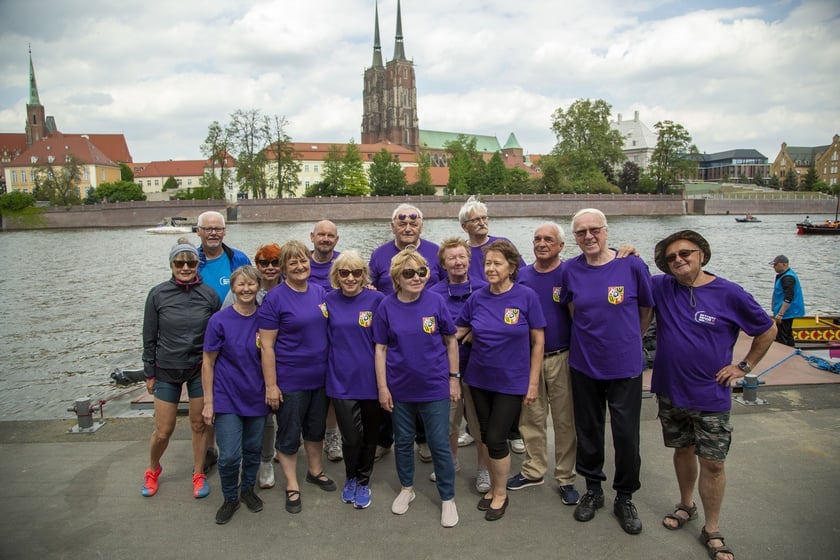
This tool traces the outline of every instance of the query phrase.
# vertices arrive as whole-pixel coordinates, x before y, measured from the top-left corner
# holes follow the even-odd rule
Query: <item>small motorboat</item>
[[[754,223],[761,222],[761,220],[750,214],[747,214],[745,217],[741,218],[742,217],[735,218],[735,221],[741,223]]]
[[[147,233],[162,234],[171,234],[192,233],[194,230],[194,226],[191,221],[191,220],[185,217],[175,216],[164,218],[158,225],[152,228],[146,228]]]
[[[821,223],[812,223],[809,216],[802,222],[796,224],[797,228],[797,234],[802,235],[840,235],[840,221],[838,218],[840,215],[840,193],[837,198],[837,203],[834,220],[826,220]]]

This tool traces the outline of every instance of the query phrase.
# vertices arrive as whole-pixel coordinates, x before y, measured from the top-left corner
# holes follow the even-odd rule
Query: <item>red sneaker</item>
[[[198,473],[193,475],[192,481],[193,483],[193,493],[194,497],[198,499],[206,497],[210,492],[210,488],[209,484],[206,479],[206,476],[202,473]]]
[[[144,474],[144,483],[140,493],[144,496],[149,497],[154,496],[158,489],[158,479],[162,471],[162,467],[159,465],[157,469],[154,471],[147,469]]]

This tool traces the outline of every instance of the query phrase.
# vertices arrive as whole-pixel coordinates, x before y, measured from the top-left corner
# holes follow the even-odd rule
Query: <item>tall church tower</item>
[[[41,139],[46,137],[48,133],[44,106],[40,103],[30,48],[29,52],[30,70],[30,92],[29,101],[26,106],[27,119],[25,128],[27,146],[30,146]]]
[[[374,143],[382,141],[388,141],[415,151],[419,150],[419,121],[417,115],[416,83],[413,62],[406,59],[405,55],[401,21],[401,6],[398,0],[396,33],[393,59],[383,66],[379,30],[378,3],[376,8],[373,62],[371,67],[365,70],[363,98],[362,143]]]

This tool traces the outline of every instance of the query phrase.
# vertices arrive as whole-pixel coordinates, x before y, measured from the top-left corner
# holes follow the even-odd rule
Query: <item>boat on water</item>
[[[166,217],[155,227],[146,229],[147,233],[160,234],[171,234],[190,233],[195,231],[195,226],[189,218],[178,216],[174,216],[170,217]]]
[[[816,314],[811,316],[806,316],[793,319],[792,333],[796,347],[804,349],[809,348],[840,348],[840,314],[832,314],[826,315]]]
[[[752,215],[748,214],[743,218],[739,217],[735,218],[735,221],[741,223],[752,223],[761,222],[761,220]]]
[[[834,221],[827,220],[822,223],[812,223],[808,217],[802,222],[796,224],[798,235],[840,235],[840,203],[840,195],[838,193]]]

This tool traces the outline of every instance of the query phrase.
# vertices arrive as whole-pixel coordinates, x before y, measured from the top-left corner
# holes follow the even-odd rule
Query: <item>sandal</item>
[[[300,496],[300,492],[297,490],[285,490],[286,496],[285,508],[287,512],[292,513],[300,513],[302,510],[302,505]]]
[[[331,492],[337,489],[335,482],[326,475],[324,471],[322,471],[315,475],[310,474],[307,470],[306,479],[305,477],[306,482],[314,484],[323,490]]]
[[[734,560],[734,552],[728,547],[725,544],[723,535],[719,532],[708,533],[704,525],[701,531],[700,539],[706,546],[708,554],[712,560],[720,560],[717,555],[723,553],[731,555]],[[718,539],[723,543],[719,546],[712,546],[709,541]]]
[[[696,519],[697,515],[697,508],[696,503],[690,506],[686,506],[682,504],[676,504],[673,512],[666,514],[662,522],[664,527],[670,530],[676,530],[680,529],[689,521]],[[676,526],[672,526],[666,523],[666,520],[674,520],[677,524]],[[677,514],[681,511],[686,513],[688,517],[683,517]]]

